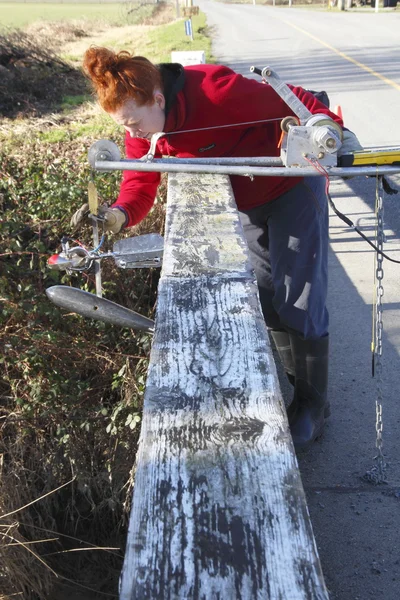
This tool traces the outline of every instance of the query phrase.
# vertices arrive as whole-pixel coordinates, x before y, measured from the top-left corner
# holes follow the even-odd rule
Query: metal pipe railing
[[[320,176],[321,172],[311,167],[291,167],[275,166],[283,163],[280,158],[272,157],[263,157],[248,159],[241,158],[231,159],[155,159],[151,162],[129,159],[113,161],[95,161],[94,166],[96,170],[107,172],[120,170],[144,172],[189,173],[208,173],[247,176],[303,177],[308,176]],[[398,166],[364,166],[343,168],[339,167],[324,167],[330,177],[351,177],[361,175],[370,176],[395,174],[400,172],[400,165]],[[248,165],[243,165],[243,160],[251,160]],[[270,164],[274,166],[254,166],[258,164]],[[240,161],[240,165],[236,164]]]

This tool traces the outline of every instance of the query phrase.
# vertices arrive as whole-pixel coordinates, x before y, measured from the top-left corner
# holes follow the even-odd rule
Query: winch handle
[[[260,75],[270,85],[299,119],[301,125],[306,125],[308,121],[313,115],[301,101],[292,91],[287,84],[282,81],[275,72],[268,66],[263,68],[262,70],[254,66],[250,67],[250,72]]]

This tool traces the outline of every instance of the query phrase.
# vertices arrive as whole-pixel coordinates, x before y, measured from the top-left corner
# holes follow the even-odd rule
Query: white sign
[[[172,51],[171,54],[171,62],[183,64],[181,65],[185,66],[201,64],[205,64],[205,51]]]

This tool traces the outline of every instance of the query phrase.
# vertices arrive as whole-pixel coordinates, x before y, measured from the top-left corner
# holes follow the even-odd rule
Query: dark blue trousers
[[[329,320],[326,304],[327,288],[328,224],[328,204],[325,189],[325,178],[320,176],[312,176],[307,178],[276,200],[240,213],[240,217],[250,252],[250,257],[256,276],[262,309],[267,326],[272,329],[285,329],[294,331],[305,339],[317,339],[327,335]]]

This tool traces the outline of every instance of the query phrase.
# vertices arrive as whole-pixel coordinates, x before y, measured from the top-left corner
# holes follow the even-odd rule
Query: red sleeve
[[[133,226],[142,220],[149,212],[154,203],[158,186],[160,182],[160,173],[153,172],[124,171],[118,198],[112,206],[123,209],[127,216],[127,226]],[[127,158],[139,158],[148,153],[150,145],[148,140],[137,138],[131,138],[127,133],[125,141],[126,154]]]
[[[246,78],[226,67],[220,67],[213,72],[206,85],[208,96],[212,103],[230,112],[229,118],[239,120],[251,116],[252,120],[256,120],[280,118],[294,114],[270,85],[262,83],[254,79]],[[289,86],[294,93],[313,114],[319,113],[327,115],[343,127],[343,122],[337,115],[333,113],[322,103],[316,99],[314,95],[300,87]]]
[[[343,127],[343,123],[342,118],[330,111],[328,107],[322,103],[311,93],[305,90],[301,87],[296,87],[289,85],[290,88],[295,94],[309,110],[313,114],[326,114],[333,120]]]

